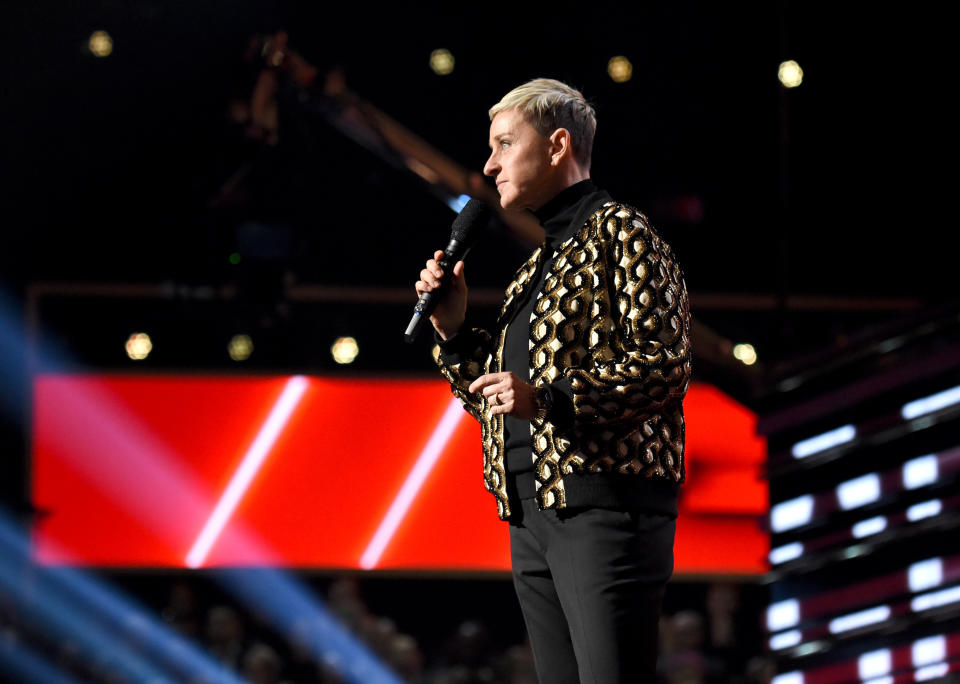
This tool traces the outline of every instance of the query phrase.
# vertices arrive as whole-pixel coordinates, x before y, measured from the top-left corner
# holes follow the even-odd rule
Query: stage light
[[[245,334],[239,334],[232,337],[228,345],[228,352],[231,359],[235,361],[243,361],[248,359],[253,352],[254,346],[250,337]]]
[[[129,337],[125,345],[126,352],[129,358],[133,360],[143,360],[148,357],[153,347],[151,339],[147,333],[132,333]]]
[[[915,681],[924,681],[936,679],[944,677],[948,674],[950,669],[948,663],[939,663],[937,664],[923,667],[916,670],[915,669],[914,676]]]
[[[628,82],[632,76],[632,64],[625,56],[615,56],[609,60],[607,69],[608,73],[612,80],[618,83]]]
[[[942,634],[921,639],[913,643],[911,650],[912,656],[912,663],[915,667],[919,667],[939,663],[946,660],[947,654],[946,639]]]
[[[881,484],[879,476],[874,472],[848,481],[841,484],[837,487],[837,500],[843,510],[850,510],[871,503],[879,499],[881,492]]]
[[[756,363],[757,359],[757,355],[753,346],[749,344],[736,344],[733,349],[733,356],[744,364],[747,365],[752,365]]]
[[[802,83],[803,77],[803,71],[797,62],[793,60],[788,60],[780,64],[778,72],[778,78],[783,85],[788,88],[793,88],[797,87]]]
[[[891,670],[892,664],[892,655],[890,649],[881,649],[863,654],[858,658],[858,674],[862,680],[866,680],[881,676],[888,675]]]
[[[855,524],[852,529],[852,533],[855,538],[861,538],[882,532],[887,526],[887,519],[883,515],[861,521]]]
[[[938,477],[938,463],[936,455],[931,454],[907,461],[904,465],[902,478],[904,486],[908,489],[915,489],[935,482]]]
[[[913,522],[938,515],[942,509],[942,502],[938,499],[934,499],[909,506],[907,510],[906,515],[908,521]]]
[[[804,684],[805,681],[803,673],[798,671],[794,671],[777,675],[772,678],[771,684]]]
[[[142,682],[201,681],[241,684],[240,679],[137,603],[92,575],[68,566],[51,567],[35,563],[30,540],[0,510],[0,595],[18,597],[29,610],[31,627],[42,631],[44,637],[54,643],[69,640],[84,657],[94,658],[108,652],[119,680]],[[22,679],[17,681],[72,682],[72,678],[61,679],[44,677],[48,672],[35,671],[36,679]],[[24,592],[25,569],[29,571],[30,591]],[[21,668],[32,663],[18,654]]]
[[[960,403],[960,385],[948,390],[923,398],[910,402],[902,407],[901,414],[904,419],[909,420],[925,414],[930,413],[955,404]]]
[[[789,599],[770,605],[767,610],[767,627],[770,632],[775,632],[795,626],[800,621],[800,603],[795,599]]]
[[[356,358],[359,352],[359,348],[356,340],[352,337],[338,337],[331,347],[331,353],[335,362],[342,365],[352,363]]]
[[[230,264],[234,265],[238,265],[241,260],[241,255],[236,252],[229,254],[228,260]]]
[[[960,586],[956,586],[951,588],[918,596],[911,601],[911,609],[915,612],[921,612],[933,608],[939,607],[960,601]]]
[[[800,643],[802,639],[802,633],[798,630],[793,630],[772,636],[769,641],[770,650],[780,650],[793,647]]]
[[[104,30],[96,30],[90,36],[88,42],[88,49],[93,55],[99,58],[104,58],[108,56],[112,53],[113,47],[112,37]]]
[[[856,428],[852,425],[846,425],[816,436],[796,443],[791,450],[792,455],[797,459],[802,459],[815,454],[851,441],[856,437]]]
[[[908,571],[908,586],[912,592],[919,592],[939,585],[943,580],[943,562],[939,557],[911,564]]]
[[[771,526],[773,531],[777,533],[805,525],[811,520],[814,506],[814,499],[812,495],[806,495],[783,502],[774,506],[771,511]]]
[[[842,616],[831,620],[829,624],[829,631],[834,634],[840,633],[851,630],[885,621],[891,616],[891,610],[889,606],[884,605]]]
[[[455,65],[455,58],[449,50],[442,48],[432,51],[430,57],[430,68],[438,75],[445,76],[453,72]]]
[[[798,542],[794,542],[789,544],[772,549],[769,554],[769,559],[772,565],[781,564],[794,559],[798,558],[802,555],[804,548],[802,543]]]

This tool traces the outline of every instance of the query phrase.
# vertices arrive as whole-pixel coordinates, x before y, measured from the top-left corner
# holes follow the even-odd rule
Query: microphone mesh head
[[[478,229],[483,228],[488,221],[491,211],[488,205],[479,199],[471,198],[455,219],[451,228],[451,239],[461,242],[469,242],[472,234],[476,233]]]

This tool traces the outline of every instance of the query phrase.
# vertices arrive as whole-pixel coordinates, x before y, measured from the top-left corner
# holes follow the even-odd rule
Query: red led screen
[[[509,566],[506,526],[496,518],[496,505],[481,483],[478,425],[453,402],[447,386],[439,380],[375,380],[288,376],[259,377],[83,374],[38,376],[34,381],[33,499],[42,514],[34,529],[34,551],[40,562],[103,566],[191,567],[263,564],[325,568],[506,570]],[[685,403],[688,421],[688,482],[683,486],[676,552],[677,573],[764,573],[769,541],[758,523],[767,510],[766,488],[759,476],[765,445],[754,433],[755,415],[711,386],[695,385]]]

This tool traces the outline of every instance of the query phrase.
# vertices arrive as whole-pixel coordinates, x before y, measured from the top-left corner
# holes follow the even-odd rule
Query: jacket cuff
[[[575,417],[572,382],[564,377],[544,386],[552,397],[552,407],[546,419],[559,429],[565,429],[573,425]]]
[[[460,363],[471,356],[478,343],[477,337],[471,328],[464,324],[459,331],[444,341],[434,329],[434,338],[440,350],[439,360],[446,365],[455,365]]]

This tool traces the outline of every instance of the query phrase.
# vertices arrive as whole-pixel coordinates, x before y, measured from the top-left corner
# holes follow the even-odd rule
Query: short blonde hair
[[[537,78],[513,89],[489,110],[490,121],[503,110],[516,109],[523,113],[541,135],[548,136],[559,128],[565,128],[570,132],[573,151],[576,159],[586,170],[590,167],[593,141],[596,129],[596,115],[594,109],[577,90],[557,80]]]

